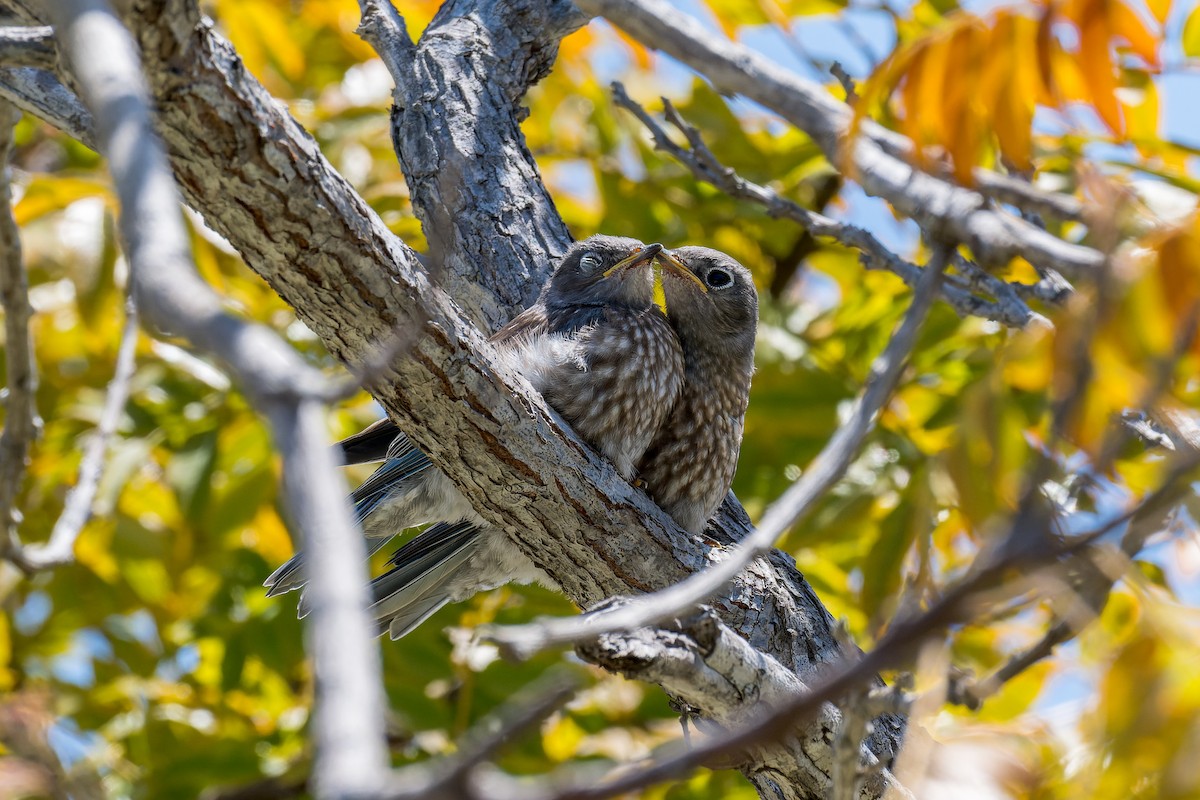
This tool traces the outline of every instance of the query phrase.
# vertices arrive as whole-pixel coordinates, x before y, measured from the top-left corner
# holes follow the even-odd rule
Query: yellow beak
[[[627,257],[614,265],[603,273],[603,277],[607,278],[619,271],[646,263],[658,256],[663,250],[663,245],[655,243],[641,248],[637,249]]]
[[[673,272],[694,282],[703,293],[707,294],[708,290],[703,281],[697,276],[672,254],[668,251],[664,250],[656,258],[657,263]]]

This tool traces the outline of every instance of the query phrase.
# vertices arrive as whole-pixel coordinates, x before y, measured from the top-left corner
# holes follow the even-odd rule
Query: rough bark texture
[[[740,505],[729,503],[706,537],[690,537],[563,426],[524,381],[498,371],[484,336],[320,154],[316,144],[244,69],[236,55],[183,0],[136,2],[130,18],[144,52],[150,86],[159,110],[158,125],[189,201],[289,304],[335,355],[350,364],[362,363],[399,328],[416,325],[421,335],[415,349],[369,387],[397,422],[455,482],[481,514],[501,527],[583,607],[615,595],[661,588],[702,567],[750,528]],[[445,245],[447,284],[478,319],[491,323],[507,318],[528,299],[569,238],[543,187],[517,127],[519,98],[550,66],[560,36],[583,21],[569,4],[558,2],[477,2],[453,0],[423,36],[395,131],[416,206],[428,226],[453,218],[453,235]],[[827,613],[787,555],[777,552],[755,562],[711,604],[730,627],[803,680],[840,656]],[[898,749],[903,723],[890,717],[877,727],[870,747],[885,760]],[[827,772],[812,762],[800,765],[820,784]]]
[[[415,209],[428,235],[444,244],[447,270],[445,285],[460,306],[486,330],[493,330],[533,301],[551,264],[564,253],[572,238],[546,190],[519,128],[520,104],[526,88],[548,73],[556,56],[560,38],[583,25],[587,19],[567,2],[478,3],[473,0],[446,1],[422,36],[402,84],[397,87],[392,118],[393,138]]]
[[[688,707],[704,709],[705,718],[695,720],[699,728],[711,736],[722,736],[724,729],[743,727],[766,711],[808,691],[805,682],[720,622],[711,612],[701,611],[684,618],[674,630],[641,630],[602,636],[598,641],[577,647],[580,657],[633,679],[657,683]],[[833,705],[825,702],[814,721],[781,740],[767,740],[744,751],[740,768],[763,797],[789,798],[824,797],[830,790],[833,758],[832,745],[838,733],[840,714]],[[876,772],[857,793],[864,797],[880,797],[896,781],[887,772]],[[876,760],[870,752],[864,752],[861,759],[868,764]]]

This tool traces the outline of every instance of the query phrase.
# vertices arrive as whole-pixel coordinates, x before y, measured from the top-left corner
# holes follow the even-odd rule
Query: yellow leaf
[[[1166,22],[1170,15],[1172,0],[1147,0],[1147,5],[1155,19],[1159,24],[1160,28],[1165,27]]]
[[[569,759],[576,754],[579,746],[586,737],[586,732],[571,718],[563,715],[550,729],[543,737],[543,747],[546,754],[552,760],[561,762]]]
[[[22,227],[48,214],[62,210],[78,200],[91,197],[102,197],[110,208],[115,208],[107,182],[82,178],[57,176],[47,177],[38,176],[33,179],[27,187],[20,200],[14,207],[14,217],[18,225]]]
[[[1188,15],[1183,28],[1181,39],[1181,44],[1184,55],[1190,58],[1200,58],[1200,4]]]

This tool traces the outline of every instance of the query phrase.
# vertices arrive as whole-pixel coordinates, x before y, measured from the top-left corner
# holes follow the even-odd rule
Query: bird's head
[[[584,304],[607,305],[620,305],[637,309],[648,308],[654,301],[654,259],[664,249],[658,244],[647,245],[635,239],[597,234],[572,245],[544,288],[542,301],[550,307]]]
[[[706,247],[687,246],[671,251],[663,251],[657,258],[662,267],[662,282],[668,316],[686,350],[690,347],[704,347],[752,356],[758,316],[758,297],[750,271],[727,254]]]

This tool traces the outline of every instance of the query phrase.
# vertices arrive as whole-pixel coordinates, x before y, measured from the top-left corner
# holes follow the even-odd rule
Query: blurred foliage
[[[312,682],[291,597],[267,601],[260,581],[292,551],[277,494],[278,468],[267,430],[224,376],[177,341],[141,338],[132,392],[91,521],[77,544],[77,564],[26,580],[7,567],[0,574],[0,684],[2,708],[35,696],[51,709],[50,742],[68,768],[96,771],[113,797],[195,797],[272,778],[293,783],[307,773]],[[1097,470],[1117,413],[1140,401],[1200,294],[1200,227],[1190,222],[1125,246],[1104,297],[1088,287],[1062,309],[1038,308],[1055,323],[1016,333],[935,307],[899,389],[845,479],[783,543],[833,613],[868,647],[900,609],[920,608],[1004,531],[1034,464],[1054,445],[1042,492],[1065,512],[1069,529],[1082,531],[1158,484],[1163,455],[1130,441]],[[840,179],[812,142],[750,104],[729,99],[601,22],[565,39],[555,71],[530,94],[524,130],[562,214],[579,238],[600,230],[668,244],[701,243],[726,250],[748,265],[764,289],[758,364],[736,492],[755,516],[803,471],[839,423],[906,305],[907,290],[894,275],[864,271],[854,253],[827,241],[804,247],[799,227],[720,194],[653,150],[643,130],[610,103],[607,82],[619,77],[641,101],[668,94],[726,164],[800,202],[873,228],[904,254],[919,257],[914,229]],[[895,53],[879,65],[867,58],[860,110],[926,144],[922,159],[950,153],[960,178],[1001,158],[1104,209],[1097,230],[1134,231],[1161,211],[1162,190],[1195,205],[1195,151],[1163,135],[1156,78],[1162,48],[1200,55],[1200,13],[1153,0],[1145,8],[1112,0],[962,10],[951,0],[851,10],[838,1],[714,0],[689,6],[716,34],[769,43],[772,54],[845,93],[806,44],[805,30],[840,33],[852,47],[873,50],[856,30],[867,14]],[[1177,538],[1155,542],[1142,560],[1122,565],[1115,593],[1078,641],[1005,686],[978,711],[932,706],[919,720],[965,763],[997,774],[999,797],[1200,797],[1190,757],[1200,745],[1197,614],[1200,541],[1186,512],[1176,519]],[[31,285],[44,434],[34,451],[21,502],[25,539],[47,536],[75,477],[83,444],[96,423],[117,348],[126,269],[114,240],[113,197],[97,156],[42,124],[26,118],[18,126],[17,205]],[[355,33],[358,7],[348,0],[218,0],[207,7],[253,72],[317,138],[324,152],[399,236],[424,246],[388,136],[389,77]],[[382,645],[397,764],[453,751],[458,735],[512,692],[565,660],[555,652],[515,666],[470,643],[466,630],[485,621],[513,622],[573,611],[567,600],[539,588],[504,589],[443,610],[406,639]],[[681,734],[661,691],[591,671],[589,688],[532,734],[506,748],[500,765],[523,774],[584,760],[639,758]],[[197,266],[237,311],[275,328],[319,367],[336,367],[315,338],[223,242],[190,216]],[[1061,605],[1025,597],[997,603],[947,636],[944,658],[982,676],[1039,638]],[[704,772],[647,792],[647,798],[750,798],[753,790],[734,772]],[[1200,347],[1192,344],[1163,381],[1170,406],[1195,411]],[[1051,413],[1079,372],[1080,354],[1089,354],[1095,373],[1062,440],[1051,430]],[[331,441],[368,424],[379,411],[365,395],[329,413]],[[415,36],[437,10],[434,0],[405,0],[401,7]],[[1030,282],[1033,268],[1018,260],[1006,276]],[[933,769],[927,797],[951,779]],[[1052,232],[1076,240],[1076,226],[1051,223]]]

